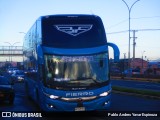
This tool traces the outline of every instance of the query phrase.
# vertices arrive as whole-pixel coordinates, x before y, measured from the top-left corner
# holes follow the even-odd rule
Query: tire
[[[9,99],[9,104],[12,105],[14,104],[14,95],[12,95]]]
[[[26,82],[25,84],[25,88],[26,94],[29,100],[30,99],[31,99],[30,95],[29,94],[28,84]]]
[[[12,105],[14,104],[14,99],[10,100],[9,99],[9,104]]]

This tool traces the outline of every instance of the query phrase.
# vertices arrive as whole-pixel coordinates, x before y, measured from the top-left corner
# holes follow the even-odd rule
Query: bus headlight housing
[[[51,99],[58,99],[59,97],[59,96],[48,94],[44,92],[43,92],[45,96],[49,97]]]
[[[104,92],[99,95],[99,96],[104,97],[110,94],[111,92],[111,90]]]
[[[48,96],[52,99],[58,99],[60,97],[58,96],[52,95]]]

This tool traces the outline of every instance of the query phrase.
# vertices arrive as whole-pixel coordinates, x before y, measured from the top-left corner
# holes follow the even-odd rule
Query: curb
[[[112,90],[113,93],[115,93],[127,95],[133,96],[134,95],[135,96],[148,98],[153,99],[160,99],[160,97],[156,96],[145,95],[134,93],[128,92],[124,92],[120,91]]]
[[[149,82],[153,82],[160,83],[160,79],[156,79],[148,78],[138,78],[128,77],[124,77],[123,79],[120,77],[115,77],[111,76],[111,81],[112,79],[117,80],[129,80],[140,81]]]

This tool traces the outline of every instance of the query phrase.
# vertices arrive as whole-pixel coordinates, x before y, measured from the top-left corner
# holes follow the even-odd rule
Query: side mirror
[[[113,48],[114,54],[114,62],[118,62],[119,60],[120,52],[118,46],[113,43],[107,43],[107,46],[109,46]]]

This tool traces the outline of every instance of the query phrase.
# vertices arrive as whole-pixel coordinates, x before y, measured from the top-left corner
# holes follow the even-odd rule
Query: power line
[[[112,29],[110,28],[115,27],[123,23],[128,21],[128,19],[125,19],[121,21],[108,27],[106,28],[108,29]],[[129,19],[147,19],[156,18],[160,18],[160,16],[152,16],[148,17],[143,17],[131,18]]]
[[[127,21],[128,21],[128,19],[124,19],[126,20],[123,20],[119,22],[108,27],[106,28],[109,29],[113,27],[118,26],[118,25],[123,23]]]
[[[156,18],[160,18],[160,16],[152,16],[148,17],[143,17],[131,18],[132,19],[147,19]]]
[[[135,31],[159,31],[160,29],[138,29]],[[124,31],[111,32],[107,33],[108,34],[116,34],[128,32],[128,30],[124,30]],[[132,31],[134,30],[129,30]]]
[[[123,30],[125,31],[120,31],[107,33],[108,34],[115,34],[128,32],[128,30]]]
[[[139,29],[136,31],[159,31],[160,29]]]

